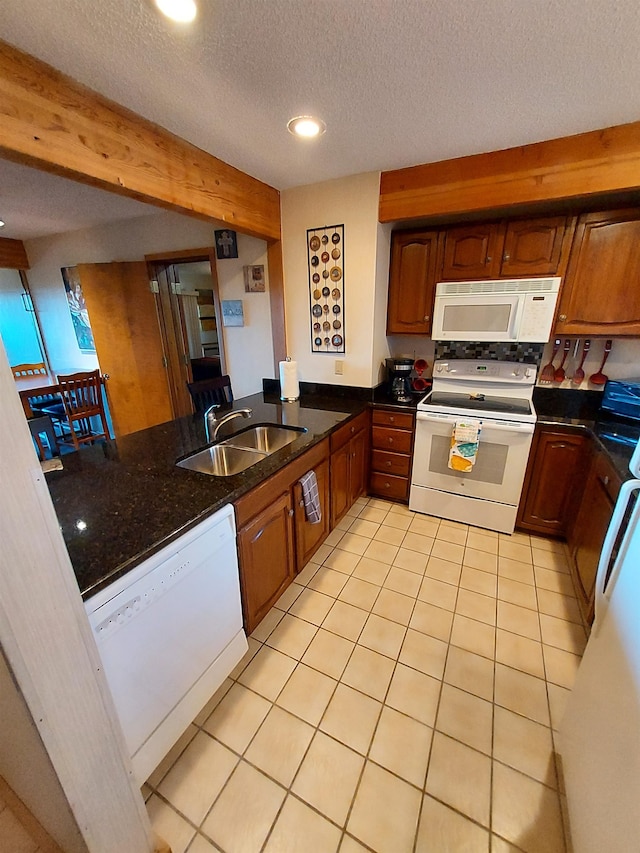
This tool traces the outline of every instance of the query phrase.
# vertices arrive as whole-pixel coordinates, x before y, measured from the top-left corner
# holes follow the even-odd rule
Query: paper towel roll
[[[296,401],[299,397],[299,385],[297,371],[297,362],[290,360],[286,361],[281,361],[279,365],[281,392],[281,400]]]

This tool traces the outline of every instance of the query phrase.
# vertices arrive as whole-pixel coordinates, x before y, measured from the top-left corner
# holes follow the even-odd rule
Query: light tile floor
[[[177,853],[259,853],[319,853],[373,851],[380,853],[441,853],[445,851],[565,853],[564,806],[555,762],[554,739],[586,640],[562,544],[522,534],[507,536],[410,512],[406,507],[362,497],[250,637],[250,651],[143,788],[152,822]]]

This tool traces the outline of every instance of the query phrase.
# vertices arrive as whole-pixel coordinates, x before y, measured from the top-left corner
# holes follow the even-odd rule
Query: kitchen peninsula
[[[48,473],[46,479],[83,598],[91,596],[224,505],[235,501],[327,437],[340,425],[367,409],[367,402],[344,398],[304,397],[297,404],[282,404],[276,396],[259,393],[235,401],[229,409],[252,408],[251,421],[234,421],[222,430],[222,438],[251,424],[276,423],[305,428],[293,443],[239,474],[228,477],[212,477],[176,467],[177,460],[203,447],[207,444],[202,415],[189,416],[128,435],[116,441],[93,446],[63,457],[64,470]]]

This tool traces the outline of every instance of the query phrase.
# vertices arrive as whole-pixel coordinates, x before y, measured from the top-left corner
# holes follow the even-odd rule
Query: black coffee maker
[[[410,376],[414,363],[413,359],[407,358],[390,358],[386,360],[386,364],[391,396],[395,402],[404,403],[412,402]]]

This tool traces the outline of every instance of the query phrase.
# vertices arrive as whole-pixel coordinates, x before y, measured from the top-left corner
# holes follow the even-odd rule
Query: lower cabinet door
[[[585,478],[588,460],[589,439],[584,435],[543,427],[537,431],[530,456],[518,517],[518,526],[539,533],[565,537],[577,511]]]
[[[357,498],[366,492],[367,484],[367,435],[364,429],[353,437],[349,443],[350,453],[350,464],[349,479],[350,485],[349,494],[350,500],[349,507],[353,504]]]
[[[321,512],[321,521],[317,523],[312,523],[307,520],[301,486],[298,480],[294,485],[294,510],[296,546],[296,567],[298,572],[302,570],[310,558],[327,536],[329,531],[329,464],[327,460],[314,468],[317,480]]]
[[[245,525],[238,533],[238,543],[240,559],[241,584],[246,633],[250,634],[293,579],[295,572],[295,563],[293,547],[293,509],[291,503],[291,492],[287,491]]]
[[[331,454],[331,472],[330,476],[331,488],[331,528],[335,527],[350,507],[350,491],[349,484],[350,462],[350,443],[348,443]]]

